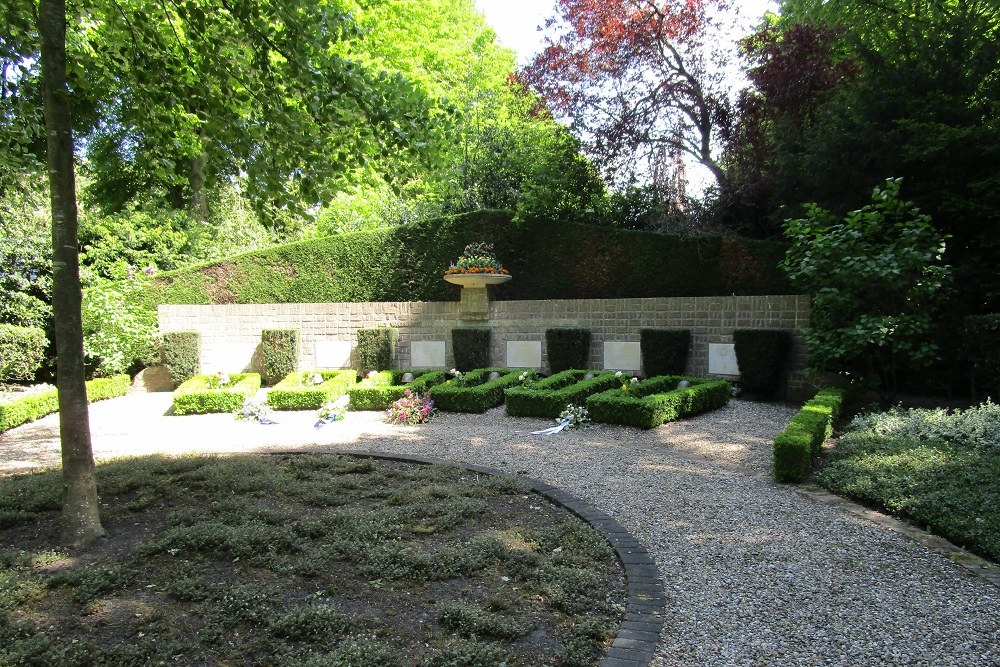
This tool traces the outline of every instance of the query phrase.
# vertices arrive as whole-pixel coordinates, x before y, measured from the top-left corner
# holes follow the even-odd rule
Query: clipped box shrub
[[[358,360],[362,374],[372,370],[384,370],[393,368],[395,364],[398,330],[392,327],[382,326],[380,327],[360,329],[357,332]]]
[[[591,335],[590,330],[582,328],[549,328],[545,333],[548,362],[551,375],[567,370],[586,368],[588,364]]]
[[[534,383],[529,387],[516,386],[505,390],[505,413],[510,416],[530,417],[557,418],[567,404],[583,405],[590,395],[604,391],[620,385],[622,381],[612,372],[595,372],[584,370],[567,370]],[[586,374],[593,374],[591,378],[585,379]]]
[[[644,328],[640,331],[640,347],[643,373],[648,377],[652,377],[664,375],[683,375],[686,371],[691,342],[691,331],[687,329],[670,329]]]
[[[491,330],[487,328],[463,328],[459,329],[452,329],[452,340],[455,368],[468,370],[486,367],[490,365],[490,350]]]
[[[432,371],[418,372],[398,370],[382,371],[364,379],[348,390],[349,402],[349,410],[385,410],[394,402],[403,396],[406,389],[422,394],[435,385],[445,382],[446,376],[445,371]],[[403,383],[402,378],[408,372],[415,376],[411,382]]]
[[[964,319],[963,344],[964,355],[967,362],[974,395],[979,396],[987,395],[1000,402],[1000,314],[989,314],[987,315],[969,316]]]
[[[703,413],[725,406],[731,395],[730,385],[726,381],[678,376],[660,376],[645,380],[633,389],[624,392],[620,387],[589,396],[586,405],[592,421],[649,429],[671,421]],[[691,385],[680,389],[678,383],[686,379]]]
[[[430,388],[430,394],[435,403],[436,408],[443,411],[469,413],[482,413],[503,403],[505,390],[517,384],[521,373],[525,369],[485,368],[464,373],[465,384],[460,386],[452,381],[447,381]],[[493,371],[500,374],[498,378],[490,381],[489,376]]]
[[[300,348],[300,334],[298,329],[264,329],[261,333],[262,369],[262,380],[266,386],[271,386],[297,371]]]
[[[176,332],[167,332],[162,335],[162,351],[164,364],[171,376],[175,389],[200,372],[200,334],[196,331],[178,331]]]
[[[24,327],[7,324],[0,324],[0,382],[24,380],[28,381],[32,380],[43,362],[46,347],[48,343],[44,330],[34,327]]]
[[[54,389],[49,391],[31,395],[0,406],[0,433],[25,423],[29,422],[59,411],[58,391]],[[111,377],[92,380],[86,383],[87,396],[90,403],[125,395],[129,390],[132,384],[128,375],[120,375]]]
[[[333,401],[347,393],[350,387],[355,384],[357,377],[354,370],[326,370],[322,371],[291,372],[267,392],[267,404],[277,410],[303,410],[318,409],[326,402]],[[323,381],[318,384],[312,380],[317,374]]]
[[[844,397],[844,390],[836,388],[825,388],[818,392],[814,398],[804,404],[802,408],[792,419],[786,429],[775,437],[773,443],[773,467],[775,480],[784,483],[793,483],[800,482],[807,478],[811,471],[813,458],[819,454],[822,445],[832,434],[833,425],[839,416]]]
[[[255,396],[261,385],[261,374],[253,373],[230,374],[230,383],[223,387],[215,387],[216,375],[197,375],[182,383],[175,391],[173,397],[174,412],[178,415],[232,412],[242,407],[245,401]]]
[[[791,332],[784,330],[752,329],[737,329],[733,335],[735,352],[740,373],[740,385],[743,390],[762,399],[769,400],[775,397],[780,386],[786,365],[786,361],[792,342]]]

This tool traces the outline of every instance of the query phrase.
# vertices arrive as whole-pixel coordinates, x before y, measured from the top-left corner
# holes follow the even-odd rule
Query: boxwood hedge
[[[267,404],[277,410],[303,410],[318,409],[326,402],[335,400],[346,393],[356,381],[357,377],[354,370],[326,370],[322,371],[291,372],[267,392]],[[317,374],[323,379],[320,384],[312,383],[311,378]]]
[[[587,399],[586,406],[592,421],[650,429],[667,422],[717,409],[727,404],[731,395],[730,383],[720,380],[713,380],[680,376],[659,376],[642,381],[638,386],[627,391],[617,388],[592,395]],[[677,386],[683,380],[687,380],[691,386],[681,388]]]
[[[450,381],[430,387],[430,394],[437,409],[450,412],[482,413],[503,403],[505,390],[517,384],[521,373],[526,369],[486,368],[474,370],[464,374],[465,381],[462,386]],[[497,372],[500,376],[490,381],[489,374]]]
[[[386,409],[395,401],[402,397],[406,389],[419,393],[427,392],[431,387],[446,381],[446,375],[444,371],[415,371],[394,370],[379,372],[365,379],[348,389],[349,403],[349,410],[377,410]],[[408,372],[415,377],[411,382],[403,383],[402,379]]]
[[[184,382],[174,391],[173,398],[174,413],[178,415],[232,412],[242,407],[246,400],[255,396],[261,385],[261,375],[256,373],[230,374],[230,383],[223,387],[213,388],[214,375],[197,375]]]
[[[600,372],[571,369],[556,374],[532,384],[528,387],[515,386],[505,390],[505,413],[511,416],[557,418],[567,404],[584,405],[587,397],[620,385],[620,380],[611,372]],[[593,375],[588,379],[584,379],[587,374]]]
[[[58,411],[58,392],[55,388],[48,391],[21,398],[9,403],[0,405],[0,432],[2,432]],[[120,375],[107,378],[100,378],[86,382],[88,402],[92,403],[98,401],[121,396],[127,393],[131,386],[131,378],[127,375]]]
[[[819,454],[822,444],[830,437],[834,423],[839,416],[845,393],[841,388],[826,388],[819,391],[792,419],[786,429],[775,437],[773,443],[773,462],[775,481],[793,483],[802,481],[808,477],[811,471],[813,458]]]

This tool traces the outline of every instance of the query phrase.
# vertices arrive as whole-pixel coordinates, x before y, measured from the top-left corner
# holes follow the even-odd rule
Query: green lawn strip
[[[620,566],[606,539],[582,521],[538,495],[517,478],[489,476],[458,468],[313,454],[307,455],[119,459],[96,467],[104,523],[109,528],[108,547],[70,555],[51,546],[60,518],[58,471],[16,476],[0,487],[0,515],[9,517],[0,529],[0,665],[144,665],[184,661],[202,664],[248,664],[315,665],[392,666],[597,665],[620,623],[626,592]]]
[[[730,385],[727,381],[679,376],[658,376],[641,381],[636,387],[624,391],[619,387],[592,395],[587,400],[586,405],[591,421],[650,429],[667,422],[703,413],[725,406],[731,395]],[[678,384],[686,379],[691,385],[680,389]]]
[[[184,382],[174,391],[173,398],[174,413],[178,415],[232,412],[242,407],[245,401],[255,396],[261,385],[261,375],[256,373],[229,374],[230,383],[223,387],[212,386],[217,376],[209,375],[198,375]]]
[[[58,391],[54,389],[0,405],[0,432],[2,432],[58,411]],[[125,395],[131,387],[131,378],[125,374],[108,378],[99,378],[86,382],[87,395],[89,403]]]
[[[868,431],[857,431],[841,436],[824,467],[818,473],[819,482],[830,490],[905,519],[979,555],[1000,563],[1000,488],[996,482],[1000,477],[1000,448],[970,448],[938,440],[924,440],[898,435],[881,435]]]
[[[449,412],[482,413],[503,403],[505,390],[519,383],[519,375],[527,369],[493,368],[471,370],[464,374],[464,384],[460,386],[453,380],[431,387],[430,394],[437,409]],[[489,375],[495,372],[500,376],[490,381]]]
[[[833,425],[839,416],[845,393],[842,389],[829,387],[820,390],[815,397],[804,404],[802,408],[791,420],[785,430],[778,434],[773,440],[773,470],[776,481],[787,483],[799,482],[807,478],[811,472],[813,459],[819,454],[821,446],[831,436]]]
[[[612,372],[599,372],[584,370],[566,370],[534,383],[527,387],[514,386],[506,390],[504,399],[506,415],[528,417],[557,418],[567,404],[583,405],[589,396],[621,385],[621,380]],[[590,373],[593,377],[584,379]]]
[[[276,410],[307,410],[320,408],[324,403],[333,401],[345,394],[356,381],[356,372],[352,370],[326,370],[322,371],[298,371],[289,374],[267,392],[267,404]],[[322,382],[318,384],[312,383],[312,378],[317,374],[322,377]]]
[[[445,382],[446,376],[445,371],[417,371],[394,370],[390,371],[380,371],[370,378],[366,378],[349,389],[348,394],[350,399],[349,410],[385,410],[394,402],[403,396],[407,388],[415,393],[423,393],[427,391],[433,386]],[[402,378],[408,372],[415,376],[411,382],[403,383]]]

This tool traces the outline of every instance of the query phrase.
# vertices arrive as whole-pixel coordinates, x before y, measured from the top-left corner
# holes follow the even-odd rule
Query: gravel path
[[[279,425],[263,426],[235,422],[227,415],[167,417],[171,395],[136,393],[92,406],[90,419],[97,458],[156,453],[358,449],[436,457],[524,473],[566,490],[607,512],[635,534],[655,558],[666,588],[668,613],[653,667],[681,666],[836,665],[1000,666],[1000,588],[923,544],[795,488],[776,485],[769,478],[771,438],[788,423],[791,409],[739,401],[708,415],[646,431],[600,425],[551,437],[531,436],[529,432],[551,424],[542,420],[505,417],[501,408],[482,415],[445,414],[425,426],[405,428],[385,425],[379,413],[349,413],[347,420],[315,430],[313,413],[278,413]],[[0,474],[59,463],[57,416],[51,416],[0,435]]]

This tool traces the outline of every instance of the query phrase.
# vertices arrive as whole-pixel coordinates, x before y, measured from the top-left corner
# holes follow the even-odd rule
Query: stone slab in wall
[[[412,341],[410,348],[411,361],[410,364],[413,368],[444,368],[446,364],[446,341]]]
[[[512,368],[528,368],[539,369],[542,367],[541,360],[541,341],[508,341],[506,348],[506,366]]]
[[[739,371],[734,346],[732,343],[709,343],[709,367],[708,371],[710,375],[724,375],[739,376]]]
[[[347,341],[331,340],[317,340],[314,344],[314,349],[315,369],[319,370],[324,369],[330,369],[351,368],[351,353],[352,347],[351,342]]]
[[[641,351],[639,342],[609,342],[604,342],[604,359],[603,368],[606,370],[626,370],[639,372],[641,363]]]
[[[254,356],[259,346],[259,342],[250,343],[228,342],[217,345],[207,345],[203,342],[201,353],[202,360],[201,369],[201,374],[258,372],[254,365]]]

